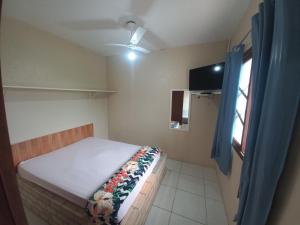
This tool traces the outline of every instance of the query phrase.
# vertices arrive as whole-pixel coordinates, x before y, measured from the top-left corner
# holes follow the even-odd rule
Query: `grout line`
[[[172,202],[171,211],[168,210],[160,207],[153,204],[151,205],[171,213],[170,214],[168,222],[168,225],[170,225],[171,218],[172,214],[175,214],[182,217],[202,225],[208,224],[207,200],[212,200],[220,203],[224,205],[223,197],[221,193],[222,200],[219,200],[209,197],[206,196],[207,189],[206,186],[206,181],[216,184],[220,192],[220,185],[217,178],[216,180],[208,179],[205,175],[205,171],[206,167],[202,167],[203,170],[202,177],[199,177],[184,173],[182,173],[183,163],[184,162],[179,161],[177,162],[180,162],[180,166],[179,171],[166,168],[171,171],[169,172],[177,173],[178,175],[177,181],[176,183],[176,187],[166,185],[162,184],[159,186],[163,185],[173,189],[175,189],[175,194],[174,198]],[[178,191],[182,191],[190,194],[204,198],[205,208],[205,224],[202,223],[191,218],[189,218],[185,216],[174,212],[173,209],[176,196],[176,195]],[[203,181],[204,196],[188,191],[178,188],[180,175],[187,175],[198,179],[202,181]]]
[[[171,211],[168,219],[168,225],[170,225],[171,218],[172,214],[172,213]]]
[[[192,221],[202,225],[206,225],[198,221],[193,219],[177,213],[175,212],[171,212],[176,215],[184,218]]]
[[[166,173],[163,179],[162,180],[161,185],[163,185],[176,189],[177,185],[177,181],[175,185],[175,186],[164,183],[163,182],[164,179],[167,173]],[[174,171],[170,171],[170,173],[175,173],[178,177],[179,179],[179,173]]]
[[[199,194],[188,191],[180,188],[175,188],[177,189],[181,191],[182,191],[195,195],[205,198],[206,197],[204,192],[204,194]]]
[[[223,195],[223,191],[221,185],[221,184],[217,171],[216,172],[216,183],[219,189],[222,201],[222,202],[225,206],[224,196]],[[227,213],[225,209],[225,211],[227,217]],[[228,222],[228,219],[227,220]]]
[[[168,220],[168,225],[170,224],[171,216],[172,215],[172,211],[170,211],[166,209],[160,207],[152,204],[151,208],[154,207],[158,208],[169,213],[170,213]]]
[[[195,178],[196,178],[200,179],[198,178],[205,180],[205,177],[203,171],[202,173],[202,177],[198,177],[190,174],[184,173],[182,172],[183,162],[181,164],[180,174],[191,176]],[[203,167],[201,167],[201,170],[203,170]],[[184,164],[188,164],[190,163],[186,163]]]
[[[210,181],[207,183],[212,183],[212,185],[216,185],[217,190],[218,194],[220,197],[219,199],[214,198],[212,197],[206,196],[206,192],[205,194],[205,197],[209,199],[211,199],[222,203],[222,204],[224,203],[222,193],[220,188],[218,184]],[[205,191],[207,186],[208,186],[206,181],[205,184]]]
[[[174,170],[170,170],[171,172],[172,174],[172,172],[177,173],[177,179],[176,184],[174,188],[175,188],[175,193],[171,206],[170,217],[169,215],[168,225],[170,225],[172,213],[173,211],[174,202],[176,197],[178,182],[179,184],[179,178],[180,172],[182,165],[182,163],[179,164],[181,164],[178,172]]]
[[[152,205],[152,207],[155,207],[167,212],[171,213],[170,214],[174,214],[176,215],[192,221],[198,223],[202,224],[200,225],[206,225],[198,221],[193,219],[177,213],[173,211],[170,211],[168,210],[155,205]],[[170,215],[170,219],[171,217],[171,215]]]
[[[179,181],[179,175],[176,183],[175,192],[174,198],[172,202],[171,212],[173,212],[173,209],[175,200],[177,193],[178,187],[177,189]]]
[[[185,192],[192,195],[203,198],[205,198],[205,196],[199,195],[188,191],[177,188],[175,189],[179,191]]]
[[[197,223],[201,224],[203,224],[198,221],[194,220],[191,218],[186,217],[182,215],[178,214],[173,211],[174,203],[176,196],[178,190],[183,191],[187,193],[193,194],[198,196],[201,196],[196,194],[195,194],[182,189],[178,188],[180,176],[180,175],[184,174],[182,173],[183,163],[183,162],[181,162],[180,173],[177,180],[176,190],[174,199],[172,207],[172,212],[170,213],[173,213],[184,218],[188,219]],[[204,180],[205,179],[201,178],[196,177],[199,179],[201,179],[201,181],[203,182],[203,186],[205,189],[205,185]],[[203,196],[200,197],[203,197],[205,200],[205,195]],[[206,219],[205,217],[205,221],[206,223]],[[193,175],[192,177],[194,177]],[[172,214],[171,215],[172,217]]]
[[[166,211],[170,213],[171,213],[173,212],[169,210],[156,205],[152,205],[152,207],[156,207],[162,210]]]

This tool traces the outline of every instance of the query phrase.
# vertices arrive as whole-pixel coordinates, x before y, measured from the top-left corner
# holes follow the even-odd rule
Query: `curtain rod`
[[[239,43],[240,46],[247,38],[251,32],[251,29],[250,29],[241,40]],[[227,52],[229,52],[231,48],[231,45],[232,39],[229,39],[229,41],[227,47]]]
[[[242,39],[239,44],[242,44],[247,38],[251,32],[251,28]]]

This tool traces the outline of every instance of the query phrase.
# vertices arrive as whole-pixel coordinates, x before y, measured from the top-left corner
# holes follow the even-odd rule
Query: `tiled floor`
[[[213,168],[202,167],[197,165],[184,163],[178,161],[167,159],[167,171],[153,204],[145,225],[228,225],[221,194],[217,180],[216,172]]]
[[[216,173],[213,169],[167,159],[167,171],[153,204],[145,225],[228,225],[220,192],[217,181]],[[27,219],[30,225],[48,225],[28,210],[26,210]]]

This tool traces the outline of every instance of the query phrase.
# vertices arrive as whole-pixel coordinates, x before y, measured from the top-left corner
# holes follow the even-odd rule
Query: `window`
[[[251,77],[251,73],[252,59],[251,48],[244,54],[244,61],[241,70],[237,98],[235,114],[234,122],[233,127],[233,145],[236,151],[237,151],[241,158],[243,158],[245,151],[245,147],[247,136],[248,125],[250,112],[250,107]]]

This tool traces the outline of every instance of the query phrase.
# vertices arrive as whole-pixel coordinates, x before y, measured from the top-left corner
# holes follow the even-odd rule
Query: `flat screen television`
[[[213,91],[217,91],[222,89],[223,78],[225,62],[221,62],[221,63],[214,64],[198,68],[192,69],[190,70],[189,75],[189,90],[192,91],[208,91],[206,92]]]

